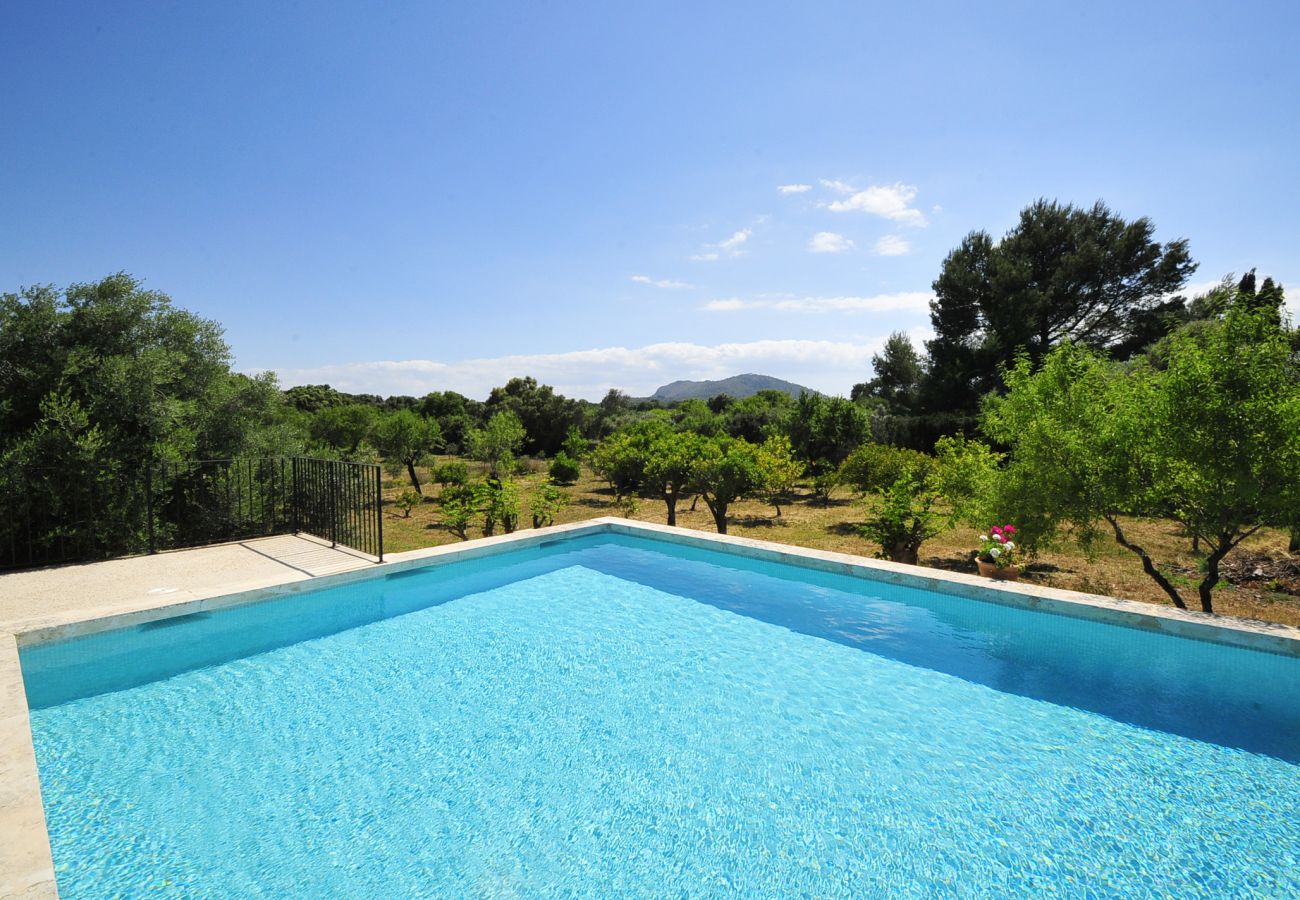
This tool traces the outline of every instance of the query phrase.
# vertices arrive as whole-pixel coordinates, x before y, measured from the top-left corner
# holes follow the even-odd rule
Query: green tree
[[[442,437],[436,421],[406,409],[384,414],[378,419],[374,432],[375,446],[385,458],[398,461],[405,466],[413,488],[417,494],[422,494],[422,488],[415,467],[425,456],[442,446]]]
[[[761,474],[759,492],[773,507],[778,518],[782,515],[781,504],[790,502],[797,481],[805,472],[805,465],[795,458],[789,438],[784,435],[771,435],[759,446],[758,461]]]
[[[935,462],[931,474],[933,485],[950,509],[952,524],[961,521],[983,530],[998,521],[1007,522],[1005,517],[999,518],[998,498],[1000,490],[1001,471],[1006,455],[995,451],[982,442],[966,439],[964,435],[941,437],[935,445]]]
[[[924,541],[940,533],[946,525],[946,520],[935,507],[941,498],[925,474],[909,467],[898,479],[884,488],[879,495],[871,495],[867,500],[868,520],[862,527],[862,534],[880,547],[881,555],[894,561],[916,565],[919,561],[919,550]]]
[[[419,401],[417,411],[424,416],[437,420],[449,452],[461,452],[467,447],[467,436],[484,418],[484,404],[452,391],[429,393]]]
[[[1153,240],[1154,226],[1146,217],[1127,222],[1099,202],[1087,209],[1041,199],[1022,211],[1019,223],[997,243],[984,231],[970,233],[946,259],[934,287],[931,315],[935,336],[928,344],[929,366],[924,389],[926,410],[976,411],[980,396],[999,387],[999,371],[1024,351],[1035,364],[1061,342],[1072,341],[1103,352],[1132,347],[1134,330],[1148,326],[1151,313],[1180,311],[1182,299],[1170,300],[1195,270],[1184,239],[1161,244]]]
[[[759,447],[745,440],[718,435],[702,443],[691,481],[692,488],[704,499],[714,519],[718,533],[727,534],[727,519],[729,507],[736,501],[761,489],[765,482]]]
[[[930,458],[925,454],[914,450],[876,443],[866,443],[857,448],[839,467],[840,483],[848,485],[861,494],[883,491],[908,472],[927,473],[930,466]]]
[[[841,397],[830,397],[804,392],[798,399],[788,419],[787,432],[796,456],[807,463],[814,475],[838,467],[855,449],[870,437],[870,421],[868,412],[861,406]]]
[[[1219,565],[1230,551],[1263,526],[1291,526],[1300,503],[1300,368],[1288,338],[1268,313],[1238,305],[1204,328],[1188,328],[1170,337],[1161,369],[1139,363],[1126,372],[1080,347],[1066,346],[1049,355],[1039,373],[1026,358],[1007,373],[1007,397],[989,400],[984,417],[985,433],[1010,447],[1010,462],[1002,482],[1045,534],[1061,522],[1072,523],[1088,538],[1105,522],[1117,543],[1139,557],[1144,570],[1180,609],[1188,603],[1145,548],[1126,535],[1121,518],[1124,514],[1171,518],[1206,551],[1204,573],[1196,591],[1202,611],[1213,612],[1213,590],[1220,580]]]
[[[553,525],[559,513],[569,502],[569,498],[556,484],[549,482],[545,482],[534,491],[529,500],[529,507],[532,519],[532,527],[536,529]]]
[[[286,403],[272,375],[248,376],[230,371],[230,355],[217,324],[175,307],[165,294],[145,289],[139,281],[121,272],[91,284],[74,284],[62,291],[43,285],[0,295],[0,519],[0,546],[9,547],[19,528],[23,542],[38,552],[70,536],[93,554],[112,555],[143,550],[144,469],[157,462],[301,451],[303,437],[297,425],[298,413]],[[39,508],[53,528],[28,532],[31,514]]]
[[[197,411],[194,456],[199,458],[295,456],[305,453],[306,441],[300,415],[288,405],[273,373],[268,372],[252,376],[235,373],[214,383],[204,404]]]
[[[870,381],[854,386],[851,397],[854,402],[877,401],[887,413],[895,415],[910,415],[918,410],[920,389],[924,373],[923,362],[910,338],[904,332],[894,332],[889,337],[881,353],[873,355],[872,362],[875,377]]]
[[[606,480],[614,491],[618,500],[642,488],[646,477],[646,469],[652,454],[652,446],[673,430],[672,426],[665,418],[653,417],[634,422],[602,440],[589,456],[589,463],[596,474]]]
[[[509,411],[517,417],[525,431],[524,451],[530,454],[554,455],[561,447],[570,428],[580,423],[582,417],[578,403],[555,392],[552,387],[538,383],[534,377],[511,378],[506,385],[493,389],[485,405],[489,416],[501,411]]]
[[[474,486],[464,483],[448,485],[443,491],[439,499],[441,523],[450,531],[462,540],[469,540],[468,529],[478,511],[479,501],[479,493]]]
[[[517,529],[520,512],[520,500],[518,488],[512,481],[490,477],[478,487],[479,504],[484,516],[483,533],[485,537],[494,535],[497,523],[501,525],[504,533],[512,533]]]
[[[562,449],[552,460],[548,469],[548,474],[553,481],[560,484],[570,485],[576,482],[581,476],[580,464]]]
[[[467,483],[469,479],[469,473],[467,465],[463,462],[458,460],[451,460],[431,467],[430,478],[445,488],[450,485],[462,485]]]
[[[689,399],[680,403],[673,411],[673,421],[678,430],[691,431],[706,436],[711,436],[721,433],[724,427],[724,419],[711,409],[705,401],[697,399]]]
[[[526,439],[525,429],[518,416],[507,409],[492,415],[483,428],[471,430],[466,438],[470,457],[486,463],[490,477],[499,478],[512,472],[516,458]]]
[[[936,508],[940,496],[933,479],[935,466],[932,457],[914,450],[873,443],[861,446],[846,459],[839,469],[841,482],[852,486],[863,495],[869,518],[861,530],[863,535],[878,545],[882,556],[898,562],[917,564],[922,543],[941,531],[943,520]]]
[[[666,427],[648,437],[642,472],[643,492],[665,501],[667,516],[666,521],[669,526],[677,526],[676,511],[678,501],[691,491],[692,478],[703,453],[707,439],[693,432],[678,432]]]
[[[371,437],[379,417],[379,412],[375,406],[351,403],[349,404],[323,407],[309,419],[309,431],[313,440],[351,456],[356,454],[360,445]]]
[[[396,507],[401,510],[403,514],[403,518],[409,518],[411,512],[421,501],[422,496],[419,492],[408,489],[400,493],[393,502]]]
[[[761,443],[770,436],[781,431],[795,406],[793,398],[783,391],[763,390],[749,397],[732,402],[724,413],[724,427],[727,433],[734,437],[743,438],[753,443]]]
[[[232,380],[239,378],[230,371],[230,354],[217,324],[174,307],[167,295],[146,289],[133,277],[120,273],[91,284],[74,284],[61,293],[48,285],[0,295],[0,450],[22,455],[22,447],[38,428],[51,432],[74,420],[84,420],[83,434],[97,433],[97,459],[135,469],[151,460],[192,458],[197,454],[234,455],[246,438],[217,429],[209,413],[217,395],[230,396]],[[58,469],[62,460],[47,455],[42,464]]]
[[[561,446],[561,451],[576,463],[584,459],[591,448],[591,442],[584,437],[580,429],[571,425]]]
[[[291,406],[301,412],[308,413],[315,413],[327,407],[342,405],[346,402],[340,393],[328,385],[302,385],[289,388],[284,391],[285,400]]]

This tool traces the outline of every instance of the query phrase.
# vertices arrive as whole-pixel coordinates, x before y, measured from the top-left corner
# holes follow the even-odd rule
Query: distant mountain
[[[802,392],[817,393],[808,388],[770,376],[748,373],[719,380],[703,381],[676,381],[659,387],[649,399],[665,403],[675,402],[690,399],[707,399],[720,394],[725,394],[737,399],[749,397],[763,390],[778,390],[797,398]]]

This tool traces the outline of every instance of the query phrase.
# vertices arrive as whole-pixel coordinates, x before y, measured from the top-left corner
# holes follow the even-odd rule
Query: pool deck
[[[58,897],[18,652],[22,646],[213,609],[255,602],[407,569],[487,556],[582,534],[621,533],[938,592],[1273,653],[1300,656],[1300,629],[1024,584],[993,583],[980,577],[750,539],[718,535],[609,517],[388,556],[383,562],[308,537],[286,536],[124,559],[0,575],[0,836],[0,898]]]

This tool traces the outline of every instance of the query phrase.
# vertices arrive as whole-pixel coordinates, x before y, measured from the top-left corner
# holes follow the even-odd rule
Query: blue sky
[[[1300,71],[1295,48],[1300,6],[1292,3],[685,4],[533,3],[500,4],[70,3],[6,4],[0,29],[0,291],[34,283],[86,281],[123,268],[225,327],[240,369],[276,369],[286,384],[326,381],[344,389],[417,394],[446,387],[479,396],[513,374],[534,374],[568,393],[598,399],[610,385],[643,394],[664,381],[761,371],[838,393],[869,376],[869,358],[892,329],[925,334],[928,290],[944,256],[972,228],[1004,233],[1022,207],[1041,195],[1088,205],[1100,197],[1125,216],[1151,216],[1160,239],[1189,238],[1200,284],[1255,266],[1300,293]]]

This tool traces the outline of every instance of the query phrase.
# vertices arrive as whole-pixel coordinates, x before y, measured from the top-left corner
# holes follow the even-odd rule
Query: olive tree
[[[760,489],[765,482],[760,447],[745,440],[717,434],[700,445],[700,455],[692,472],[691,485],[705,501],[714,519],[718,533],[726,534],[728,509],[733,502]]]
[[[805,470],[805,465],[795,458],[789,438],[783,435],[771,435],[759,446],[758,461],[762,480],[757,490],[767,502],[771,503],[778,518],[782,515],[781,504],[789,502],[797,482]]]
[[[682,496],[691,492],[692,480],[708,439],[694,433],[664,430],[650,441],[642,470],[643,491],[665,501],[667,513],[667,524],[674,527],[677,523],[676,514],[677,503]]]
[[[499,479],[513,470],[516,457],[524,443],[526,436],[525,429],[518,416],[510,410],[502,410],[492,415],[482,428],[471,430],[466,437],[470,456],[485,463],[490,477]]]
[[[436,421],[419,415],[409,410],[401,410],[382,415],[377,422],[373,437],[376,447],[386,459],[400,463],[405,466],[414,491],[422,496],[422,487],[415,468],[416,464],[428,454],[442,445],[442,435]]]
[[[363,442],[371,438],[379,417],[379,412],[375,407],[365,404],[345,404],[323,407],[314,413],[308,421],[308,431],[314,441],[350,456],[355,455]]]

